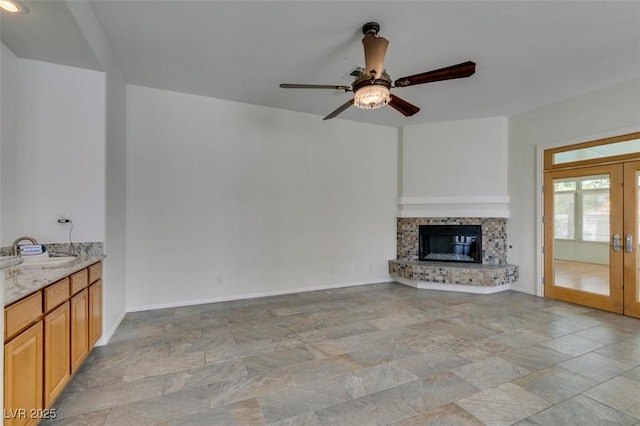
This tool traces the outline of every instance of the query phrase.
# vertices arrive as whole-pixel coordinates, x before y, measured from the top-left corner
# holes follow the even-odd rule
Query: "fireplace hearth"
[[[403,217],[397,219],[397,258],[389,261],[389,273],[397,282],[417,288],[487,294],[506,290],[519,280],[519,266],[507,263],[507,251],[506,218],[418,217]]]

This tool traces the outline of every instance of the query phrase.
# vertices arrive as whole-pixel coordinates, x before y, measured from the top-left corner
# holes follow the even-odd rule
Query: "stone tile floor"
[[[59,418],[41,424],[90,425],[404,425],[640,425],[640,320],[510,291],[492,295],[474,295],[415,289],[390,283],[127,314],[109,344],[94,350],[54,405]]]

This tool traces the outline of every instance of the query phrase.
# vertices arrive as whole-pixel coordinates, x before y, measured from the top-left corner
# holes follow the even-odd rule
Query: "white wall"
[[[128,85],[127,125],[127,254],[127,302],[130,309],[187,303],[191,301],[217,300],[349,284],[389,280],[387,261],[395,257],[395,217],[397,142],[395,129],[340,120],[325,122],[316,116]]]
[[[15,168],[16,149],[15,140],[16,95],[17,75],[16,57],[5,45],[0,43],[0,123],[3,123],[0,127],[0,245],[3,240],[2,236],[3,232],[15,223],[16,213],[12,207],[15,203],[15,181],[16,177]],[[0,306],[4,306],[4,271],[0,269]],[[0,315],[0,335],[4,342],[4,315]],[[0,390],[0,410],[4,411],[4,385]],[[4,351],[0,351],[0,365],[4,365]],[[4,382],[4,369],[0,367],[0,379]],[[0,417],[0,425],[5,424]]]
[[[536,260],[538,256],[536,252],[536,241],[542,229],[537,229],[537,214],[536,197],[539,190],[536,174],[536,146],[555,145],[561,142],[574,143],[596,139],[606,134],[623,133],[632,127],[640,126],[640,79],[635,79],[601,89],[509,118],[509,191],[511,215],[508,224],[508,233],[509,243],[512,247],[509,251],[509,262],[520,265],[520,279],[517,289],[532,294],[536,293]]]
[[[507,168],[506,164],[507,148],[507,119],[502,117],[488,118],[403,126],[403,197],[467,196],[484,195],[507,195]]]
[[[105,234],[105,252],[108,257],[104,263],[104,275],[103,298],[104,302],[103,319],[103,335],[97,344],[105,344],[115,331],[126,311],[126,263],[127,259],[126,246],[126,84],[118,62],[88,2],[71,2],[66,3],[106,74],[106,151]]]
[[[402,158],[401,171],[402,175],[401,204],[400,216],[435,217],[460,216],[502,217],[508,215],[507,176],[508,122],[504,117],[489,118],[411,125],[403,127],[401,134],[402,139],[401,146]]]
[[[57,224],[58,215],[64,214],[73,220],[73,241],[104,241],[105,142],[105,73],[17,58],[17,71],[15,129],[15,171],[16,180],[15,205],[11,207],[16,215],[16,222],[2,232],[3,245],[8,245],[19,236],[30,235],[42,242],[63,242],[68,240],[69,227]]]
[[[1,45],[0,60],[1,117],[0,136],[0,246],[6,246],[12,243],[14,238],[12,231],[17,228],[18,212],[15,207],[17,202],[17,131],[16,120],[17,114],[18,58],[3,44]]]
[[[115,331],[126,311],[126,263],[127,259],[126,240],[126,85],[122,74],[116,64],[111,59],[107,68],[107,76],[106,155],[106,218],[105,253],[109,256],[105,263],[105,284],[103,290],[105,309],[103,313],[104,334],[99,343],[106,343]]]

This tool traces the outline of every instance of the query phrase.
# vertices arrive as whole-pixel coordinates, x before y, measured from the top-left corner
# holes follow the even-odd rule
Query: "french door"
[[[626,161],[614,163],[544,171],[544,296],[640,318],[639,252],[640,186],[640,161]]]
[[[624,314],[633,317],[640,318],[640,275],[639,271],[640,263],[640,161],[624,163],[624,226],[625,238],[624,243],[625,247],[623,255],[624,259],[623,263],[624,267],[623,275],[624,279]]]

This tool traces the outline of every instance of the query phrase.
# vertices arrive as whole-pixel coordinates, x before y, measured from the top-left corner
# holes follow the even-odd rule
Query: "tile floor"
[[[59,418],[41,424],[98,425],[426,425],[640,425],[640,320],[510,291],[492,295],[475,295],[422,290],[391,283],[127,314],[108,346],[96,348],[54,405]]]

